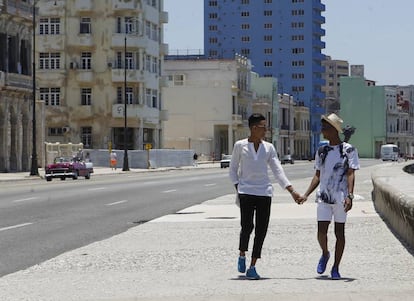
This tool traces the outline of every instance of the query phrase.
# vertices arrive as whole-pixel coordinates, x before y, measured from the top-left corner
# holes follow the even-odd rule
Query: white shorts
[[[343,202],[338,202],[334,204],[330,204],[322,202],[318,202],[317,205],[317,221],[329,221],[329,223],[332,219],[332,215],[334,218],[334,222],[342,223],[346,223],[347,213],[344,208]]]

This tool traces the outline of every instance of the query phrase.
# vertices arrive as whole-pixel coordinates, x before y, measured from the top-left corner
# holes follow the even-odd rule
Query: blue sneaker
[[[324,273],[326,269],[327,263],[330,257],[330,254],[329,251],[327,256],[324,256],[322,255],[319,261],[317,268],[317,273],[320,274]]]
[[[260,279],[260,277],[257,273],[255,267],[253,266],[248,269],[246,273],[246,277],[251,280],[256,280]]]
[[[341,276],[339,272],[338,267],[332,267],[331,274],[331,279],[333,280],[337,280],[341,279]]]
[[[246,269],[246,257],[244,256],[239,256],[238,261],[238,271],[241,273],[245,273]]]

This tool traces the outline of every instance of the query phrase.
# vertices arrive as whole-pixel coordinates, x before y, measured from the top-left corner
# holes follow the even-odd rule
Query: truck
[[[399,148],[397,145],[393,144],[383,144],[385,145],[381,145],[381,150],[380,152],[382,161],[398,161],[399,153]]]

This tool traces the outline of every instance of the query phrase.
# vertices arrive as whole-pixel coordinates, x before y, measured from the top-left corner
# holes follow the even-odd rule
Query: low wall
[[[373,199],[375,208],[388,223],[395,232],[399,235],[414,249],[414,190],[413,186],[414,180],[414,175],[404,172],[401,165],[397,165],[395,166],[388,166],[380,167],[372,173],[372,180],[374,188],[373,193]],[[409,164],[412,166],[405,165],[404,170],[413,170],[414,164]]]
[[[156,149],[148,150],[128,150],[128,162],[129,168],[137,168],[141,169],[165,167],[177,167],[193,165],[193,160],[194,150]],[[110,159],[108,150],[104,149],[97,150],[93,149],[84,149],[84,156],[88,153],[91,160],[95,166],[104,167],[109,167],[109,159]],[[124,159],[124,150],[113,150],[117,155],[117,168],[122,168]]]

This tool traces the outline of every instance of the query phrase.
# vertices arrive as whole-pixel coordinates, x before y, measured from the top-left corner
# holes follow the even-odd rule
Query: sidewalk
[[[344,279],[331,281],[328,276],[333,260],[328,263],[327,272],[321,277],[315,272],[320,253],[316,238],[315,203],[309,201],[301,207],[290,201],[290,195],[276,186],[270,226],[263,250],[262,259],[258,261],[257,268],[263,279],[258,281],[250,281],[236,271],[239,224],[239,212],[234,203],[234,195],[226,195],[160,218],[133,228],[123,233],[69,252],[30,268],[0,278],[0,300],[64,301],[68,300],[135,301],[177,301],[186,300],[190,301],[277,300],[369,300],[412,300],[414,293],[414,256],[398,241],[375,211],[371,199],[370,168],[358,170],[355,202],[347,223],[347,244],[340,270]],[[295,190],[304,191],[309,183],[308,178],[294,181]],[[330,250],[334,248],[332,226],[329,235]],[[390,173],[397,173],[397,168],[390,167]]]

